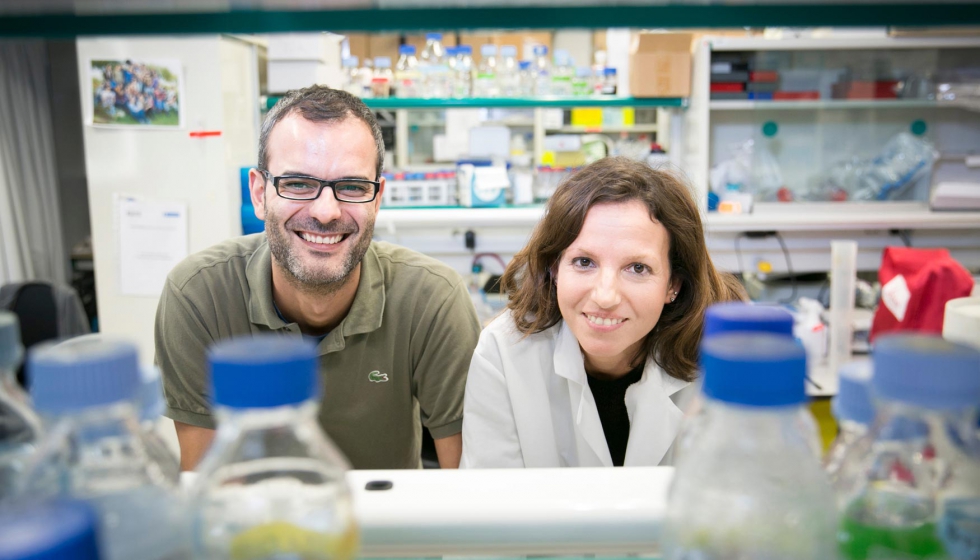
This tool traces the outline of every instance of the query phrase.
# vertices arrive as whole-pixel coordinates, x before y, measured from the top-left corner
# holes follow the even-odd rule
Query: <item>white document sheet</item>
[[[188,235],[187,204],[179,202],[147,200],[116,194],[116,226],[119,254],[120,290],[123,295],[140,296],[160,296],[167,276],[171,269],[188,255]]]

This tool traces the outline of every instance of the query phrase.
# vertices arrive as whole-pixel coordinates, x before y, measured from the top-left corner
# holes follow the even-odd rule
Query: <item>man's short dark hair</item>
[[[344,91],[332,89],[324,86],[315,85],[306,88],[288,91],[267,114],[260,131],[258,165],[260,169],[268,169],[268,141],[274,126],[289,115],[295,113],[312,122],[339,122],[351,117],[356,118],[368,125],[374,138],[376,146],[376,181],[383,171],[385,150],[381,131],[373,112],[358,98]]]

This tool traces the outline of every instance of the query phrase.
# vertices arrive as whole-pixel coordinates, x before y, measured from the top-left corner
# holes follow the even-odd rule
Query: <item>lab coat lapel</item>
[[[584,367],[584,361],[579,344],[566,324],[562,322],[556,342],[554,358],[555,373],[567,380],[568,390],[572,414],[572,421],[575,426],[576,442],[578,457],[578,465],[583,467],[596,466],[612,466],[612,460],[604,434],[594,398],[589,387]]]
[[[678,432],[684,416],[682,412],[670,397],[690,383],[669,376],[648,357],[641,380],[630,387],[626,394],[626,406],[630,421],[630,433],[624,462],[625,466],[655,466],[661,463],[669,450]]]

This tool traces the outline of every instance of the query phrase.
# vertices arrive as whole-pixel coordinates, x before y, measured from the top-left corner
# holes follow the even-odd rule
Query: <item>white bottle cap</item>
[[[943,328],[943,337],[949,341],[961,343],[980,348],[980,297],[967,297],[949,300],[946,304],[945,309]]]

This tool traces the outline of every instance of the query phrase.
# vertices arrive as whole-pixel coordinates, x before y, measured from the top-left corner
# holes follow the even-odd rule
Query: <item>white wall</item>
[[[210,34],[206,36],[134,38],[124,37],[83,38],[78,40],[79,81],[86,123],[91,122],[89,67],[91,59],[180,59],[183,71],[183,98],[180,104],[185,126],[176,130],[127,128],[115,130],[84,125],[84,139],[100,328],[103,333],[125,337],[139,344],[142,362],[153,359],[153,327],[158,297],[123,296],[120,292],[116,237],[114,233],[113,197],[115,193],[187,203],[189,251],[193,253],[240,233],[240,205],[239,168],[256,161],[258,110],[257,79],[254,47],[230,38]],[[189,131],[221,130],[221,137],[190,138]]]

